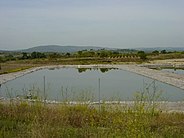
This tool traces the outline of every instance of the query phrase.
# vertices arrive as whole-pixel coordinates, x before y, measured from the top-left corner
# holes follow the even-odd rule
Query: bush
[[[138,51],[138,53],[137,53],[140,58],[140,59],[145,60],[147,59],[147,56],[145,52],[143,51]]]

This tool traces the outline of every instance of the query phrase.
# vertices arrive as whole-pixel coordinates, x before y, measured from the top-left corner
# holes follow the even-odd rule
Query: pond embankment
[[[146,67],[144,67],[140,65],[115,65],[114,67],[124,70],[132,72],[149,78],[162,82],[167,84],[172,85],[179,88],[184,90],[184,75],[171,73],[169,72],[163,72],[158,70],[150,69]]]

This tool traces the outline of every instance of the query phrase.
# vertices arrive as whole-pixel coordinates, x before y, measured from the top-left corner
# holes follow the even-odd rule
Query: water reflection
[[[116,70],[118,68],[77,68],[79,73],[85,72],[89,70],[89,71],[94,70],[98,70],[102,72],[103,73],[105,73],[111,70]]]
[[[80,73],[85,72],[88,70],[91,70],[91,68],[78,68],[78,72]]]
[[[183,69],[179,69],[173,68],[175,69],[162,69],[162,71],[171,73],[180,74],[184,74],[184,70]]]
[[[129,101],[134,100],[135,96],[135,92],[147,92],[151,98],[155,96],[155,91],[161,93],[163,98],[169,101],[184,101],[184,91],[180,89],[174,87],[157,81],[155,85],[153,80],[136,74],[118,69],[110,68],[81,68],[77,69],[73,68],[63,68],[61,69],[57,69],[51,70],[45,69],[34,72],[21,77],[3,84],[0,89],[0,97],[6,97],[4,98],[15,97],[24,97],[34,99],[38,97],[42,99],[46,99],[59,101],[63,101],[70,100],[68,101],[83,100],[98,101],[99,93],[99,77],[100,79],[100,96],[102,100],[114,100]],[[43,78],[45,75],[45,84]],[[141,98],[143,97],[141,94]]]

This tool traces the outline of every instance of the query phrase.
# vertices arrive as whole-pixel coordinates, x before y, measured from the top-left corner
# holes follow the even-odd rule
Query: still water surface
[[[184,76],[184,70],[182,69],[162,69],[162,71],[167,72],[178,74],[183,74]]]
[[[48,69],[40,70],[8,82],[2,85],[0,92],[0,97],[5,97],[7,98],[20,96],[18,97],[29,95],[30,92],[33,95],[51,100],[63,101],[70,100],[76,101],[77,100],[84,100],[97,101],[99,97],[99,77],[100,79],[100,98],[103,100],[120,100],[125,101],[134,100],[136,91],[143,92],[149,91],[151,95],[155,90],[157,95],[161,95],[159,100],[178,101],[184,101],[184,91],[178,88],[156,81],[153,80],[136,74],[121,70],[113,69],[109,70],[105,69],[87,69],[64,68],[61,69],[56,69],[50,70]],[[45,95],[44,92],[44,75],[45,77]]]

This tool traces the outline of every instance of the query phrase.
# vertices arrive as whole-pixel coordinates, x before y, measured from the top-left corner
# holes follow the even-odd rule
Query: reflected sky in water
[[[8,82],[2,85],[1,90],[0,97],[17,97],[15,96],[24,97],[30,93],[33,95],[51,100],[57,100],[61,101],[70,100],[76,101],[77,100],[84,100],[97,101],[99,93],[99,78],[100,80],[100,95],[102,100],[125,100],[127,101],[135,99],[136,92],[149,92],[151,96],[155,91],[157,95],[161,95],[158,100],[179,101],[184,101],[184,91],[178,88],[156,81],[155,82],[151,79],[132,73],[126,71],[114,69],[85,69],[65,68],[60,69],[48,70],[49,69],[40,70],[31,74],[28,74],[24,76]],[[44,92],[44,75],[46,79],[45,84],[45,95]]]

